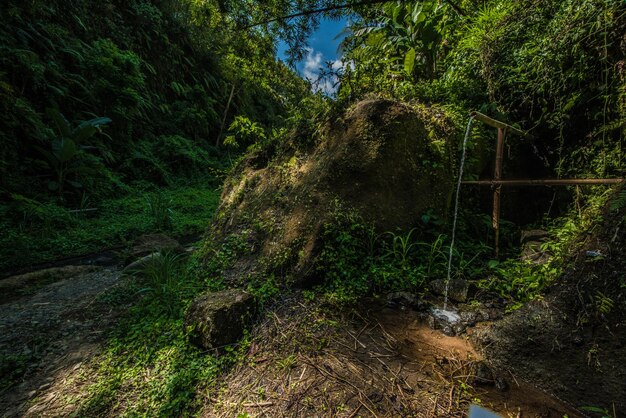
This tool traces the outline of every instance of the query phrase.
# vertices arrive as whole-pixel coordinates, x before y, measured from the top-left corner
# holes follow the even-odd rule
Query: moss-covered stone
[[[185,316],[185,325],[190,331],[190,340],[195,344],[206,349],[217,348],[234,343],[242,337],[244,328],[254,314],[255,308],[255,301],[253,296],[241,289],[231,289],[222,291],[202,294],[192,302]]]

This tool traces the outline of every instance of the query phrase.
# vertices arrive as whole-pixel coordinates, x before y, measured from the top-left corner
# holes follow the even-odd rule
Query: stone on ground
[[[139,273],[145,270],[149,265],[153,263],[156,258],[161,256],[161,252],[157,252],[144,256],[134,261],[129,264],[122,270],[122,274],[131,275]]]
[[[466,280],[458,279],[451,279],[449,284],[448,293],[448,298],[453,301],[458,302],[466,302],[468,294],[469,288],[469,284]],[[429,287],[432,292],[437,295],[444,295],[446,288],[446,281],[442,279],[438,279],[430,282]]]
[[[138,259],[157,252],[171,252],[180,253],[184,252],[184,249],[178,241],[164,234],[146,234],[139,237],[135,243],[131,251],[131,255],[132,259]]]
[[[190,341],[199,346],[206,349],[217,348],[234,343],[240,339],[246,326],[254,314],[255,308],[255,301],[252,295],[240,289],[230,289],[222,291],[202,294],[193,301],[188,310],[185,317],[185,326],[191,329]]]

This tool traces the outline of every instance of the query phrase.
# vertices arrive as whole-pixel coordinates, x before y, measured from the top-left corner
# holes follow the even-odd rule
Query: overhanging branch
[[[273,18],[245,26],[241,29],[245,30],[275,22],[287,20],[300,17],[324,13],[332,11],[342,10],[354,7],[386,3],[390,0],[367,0],[354,3],[347,3],[316,9],[306,10],[288,15]],[[448,0],[444,2],[448,4],[460,15],[465,17],[466,13],[457,5],[452,1]]]

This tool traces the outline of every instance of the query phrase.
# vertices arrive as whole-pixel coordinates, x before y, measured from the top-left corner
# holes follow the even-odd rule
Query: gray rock
[[[448,336],[456,336],[461,334],[467,329],[467,325],[461,321],[455,322],[451,322],[447,320],[444,317],[435,315],[431,312],[426,319],[426,323],[430,328],[436,330],[440,330],[444,334]]]
[[[461,320],[466,326],[470,326],[471,327],[475,325],[477,321],[478,315],[475,311],[464,311],[460,313]]]
[[[452,337],[456,336],[456,333],[452,325],[446,324],[441,329],[442,333],[446,335],[447,336]]]
[[[191,342],[205,349],[218,348],[235,342],[240,339],[243,334],[244,327],[248,324],[255,312],[255,301],[252,295],[240,289],[231,289],[218,292],[202,294],[193,301],[186,313],[184,323],[186,328],[190,330],[189,338]]]
[[[458,323],[452,325],[455,335],[456,336],[460,335],[466,331],[467,327],[467,325],[466,324],[462,322],[458,322]]]
[[[390,308],[411,309],[416,309],[420,308],[422,304],[420,300],[418,295],[408,292],[395,292],[387,295],[387,304]]]
[[[521,247],[521,261],[528,261],[534,264],[545,264],[550,258],[550,253],[541,250],[541,245],[548,240],[549,234],[543,230],[526,230],[521,232],[521,237],[520,241]]]
[[[521,230],[520,243],[524,244],[528,242],[545,242],[549,238],[549,234],[546,230],[535,229],[533,230]]]
[[[450,300],[457,302],[466,302],[469,289],[469,284],[466,280],[460,279],[451,279],[449,285],[448,292],[448,296]],[[441,279],[437,279],[430,282],[429,287],[432,292],[437,295],[444,295],[446,288],[446,281]]]
[[[139,237],[136,241],[131,251],[131,258],[134,259],[142,258],[148,255],[158,252],[166,252],[183,253],[185,250],[178,241],[166,235],[160,234],[146,234]]]
[[[128,265],[122,270],[122,274],[130,275],[135,274],[142,271],[154,261],[154,259],[160,256],[160,252],[156,252],[143,257],[133,262]]]
[[[435,316],[429,315],[426,320],[429,327],[429,328],[433,329],[437,329],[437,324]]]

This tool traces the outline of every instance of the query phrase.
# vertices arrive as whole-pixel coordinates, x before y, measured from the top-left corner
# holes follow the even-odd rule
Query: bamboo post
[[[524,137],[529,137],[528,133],[514,127],[505,123],[494,119],[479,112],[474,111],[470,113],[471,116],[480,121],[488,125],[498,129],[503,129],[514,134]]]
[[[474,111],[470,115],[474,118],[492,127],[498,129],[494,175],[493,180],[462,181],[461,183],[465,185],[489,185],[494,188],[493,201],[492,226],[495,232],[495,253],[496,259],[499,255],[499,242],[501,202],[501,190],[503,186],[537,186],[586,185],[619,184],[626,182],[626,179],[621,178],[605,179],[532,179],[510,180],[502,180],[502,172],[504,149],[504,143],[507,132],[508,132],[524,137],[529,137],[527,133],[503,122],[494,119],[481,113]]]
[[[492,226],[495,232],[495,255],[497,259],[499,255],[499,243],[500,219],[501,185],[497,185],[494,190],[493,199]],[[506,127],[499,127],[498,131],[496,149],[496,155],[494,173],[494,180],[501,180],[502,176],[502,171],[504,148],[504,142],[506,134]]]

